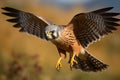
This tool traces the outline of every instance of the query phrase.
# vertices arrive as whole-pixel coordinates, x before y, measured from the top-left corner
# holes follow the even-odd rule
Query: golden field
[[[109,65],[108,69],[102,72],[92,73],[86,73],[79,70],[74,70],[74,69],[71,71],[67,62],[68,62],[68,58],[62,60],[63,66],[61,71],[60,72],[56,71],[55,66],[56,63],[59,57],[59,55],[55,46],[51,43],[30,35],[26,35],[25,33],[20,33],[18,30],[20,29],[16,29],[12,27],[13,24],[6,21],[9,17],[5,16],[1,13],[4,10],[0,9],[0,80],[120,80],[120,61],[119,63],[120,57],[120,28],[119,26],[118,30],[108,36],[107,36],[100,41],[90,46],[87,50],[93,54],[95,56]],[[85,12],[86,10],[84,7],[80,6],[74,6],[72,9],[68,10],[62,9],[53,5],[54,6],[38,4],[36,1],[28,0],[24,0],[25,2],[17,0],[0,0],[0,8],[2,7],[8,6],[33,13],[47,18],[57,24],[67,24],[71,19],[74,15],[80,12]]]

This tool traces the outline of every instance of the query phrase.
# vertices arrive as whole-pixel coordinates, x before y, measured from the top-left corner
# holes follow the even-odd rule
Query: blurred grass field
[[[0,9],[0,74],[0,80],[120,80],[120,61],[119,63],[120,57],[120,28],[119,26],[118,30],[108,36],[107,36],[100,41],[89,46],[87,50],[97,57],[101,60],[110,65],[108,69],[102,72],[92,73],[86,73],[79,70],[73,70],[71,71],[67,62],[68,58],[62,61],[63,65],[62,70],[59,72],[56,71],[55,66],[56,62],[59,57],[59,55],[55,46],[51,43],[30,35],[26,35],[25,33],[21,33],[16,29],[11,26],[14,24],[9,23],[5,20],[10,18],[1,14],[4,11]],[[58,7],[49,5],[39,4],[35,1],[31,0],[24,0],[25,2],[18,0],[0,0],[0,8],[3,7],[8,6],[33,13],[47,18],[57,24],[67,24],[71,19],[74,15],[80,12],[85,12],[86,10],[84,7],[80,6],[75,6],[71,9],[69,10],[64,10]]]

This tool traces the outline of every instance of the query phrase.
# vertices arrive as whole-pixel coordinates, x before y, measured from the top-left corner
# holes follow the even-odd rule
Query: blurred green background
[[[86,73],[79,70],[73,70],[71,71],[67,62],[69,58],[62,60],[63,66],[61,71],[57,72],[55,68],[56,61],[58,60],[59,56],[59,55],[55,46],[49,42],[45,41],[33,36],[26,35],[25,33],[21,33],[16,29],[12,27],[13,24],[6,21],[9,17],[5,16],[1,13],[4,11],[0,9],[0,75],[0,80],[120,80],[120,61],[119,63],[120,57],[120,27],[118,27],[118,30],[102,39],[100,42],[94,43],[94,45],[91,45],[87,50],[93,54],[95,56],[106,63],[110,65],[108,69],[102,72],[92,73]],[[120,1],[118,0],[0,0],[0,8],[3,7],[7,6],[30,12],[47,18],[52,21],[56,24],[67,24],[75,14],[82,12],[86,12],[100,8],[111,6],[115,7],[114,11],[120,12]]]

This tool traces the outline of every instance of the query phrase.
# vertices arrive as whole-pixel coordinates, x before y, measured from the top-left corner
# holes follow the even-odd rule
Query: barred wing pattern
[[[120,19],[114,17],[116,16],[120,14],[120,13],[109,12],[107,12],[113,8],[114,7],[107,7],[109,8],[105,8],[90,12],[86,13],[82,13],[75,15],[69,24],[69,25],[72,24],[73,24],[73,27],[75,35],[78,40],[78,41],[84,48],[88,47],[89,44],[96,41],[97,40],[98,40],[103,36],[109,34],[107,33],[112,33],[112,31],[117,29],[116,26],[120,26],[120,24],[116,23],[116,22],[120,21]]]
[[[26,32],[30,34],[36,35],[36,36],[41,38],[44,39],[45,39],[44,30],[45,27],[51,24],[50,22],[45,19],[41,17],[38,17],[33,14],[26,12],[15,9],[8,7],[4,7],[6,8],[1,8],[6,11],[8,12],[3,12],[4,15],[5,13],[5,15],[13,17],[12,19],[8,19],[7,21],[9,22],[16,23],[13,27],[18,28],[22,28],[18,31],[22,32]]]

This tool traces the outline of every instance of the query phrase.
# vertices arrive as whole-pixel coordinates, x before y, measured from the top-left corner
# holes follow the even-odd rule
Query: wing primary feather
[[[109,28],[111,30],[117,30],[115,27],[111,26],[107,26],[107,28]]]
[[[99,9],[97,10],[91,12],[93,13],[104,13],[114,8],[115,7],[108,7],[106,8]]]
[[[120,19],[116,18],[104,18],[106,22],[116,22],[120,21]]]
[[[113,26],[120,26],[120,24],[112,22],[106,22],[105,21],[106,25],[110,26],[108,25]]]
[[[18,18],[15,18],[11,19],[7,19],[8,22],[10,22],[14,23],[18,22],[19,19]]]
[[[103,17],[108,17],[120,15],[120,13],[105,13],[101,14]]]
[[[25,32],[24,28],[22,28],[18,31],[21,32]]]
[[[13,17],[15,17],[19,15],[15,13],[10,13],[2,12],[2,14]]]
[[[19,12],[19,10],[8,7],[5,7],[1,9],[5,10],[9,12],[13,12],[14,13]]]
[[[13,26],[13,27],[18,28],[20,28],[20,24],[18,23],[14,25]]]

